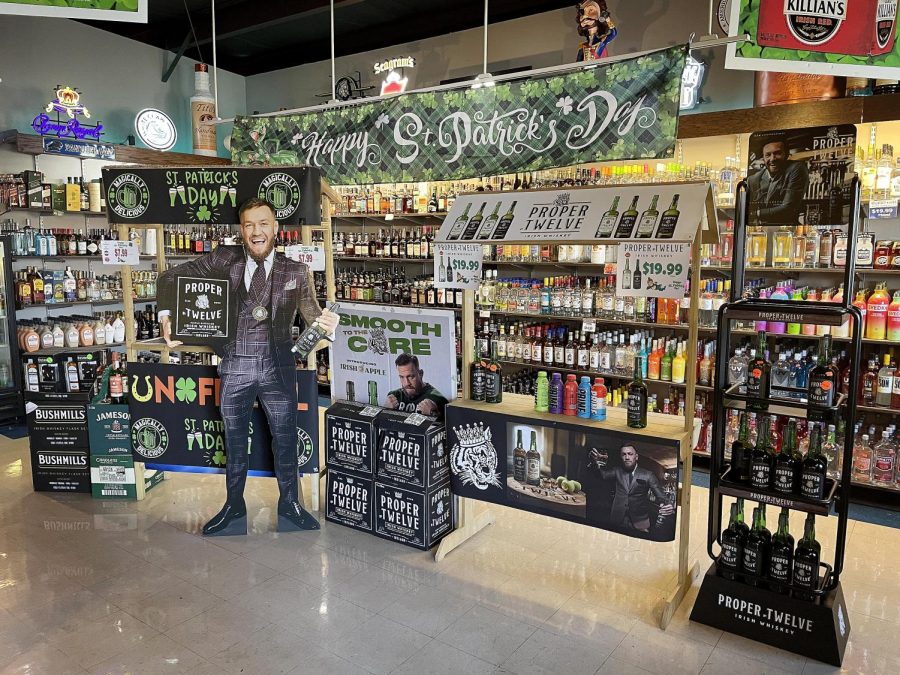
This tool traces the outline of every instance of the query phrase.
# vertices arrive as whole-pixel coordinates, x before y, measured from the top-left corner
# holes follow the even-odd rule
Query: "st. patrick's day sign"
[[[314,168],[294,166],[275,169],[246,167],[171,167],[165,168],[107,167],[102,170],[109,222],[129,224],[189,224],[210,225],[239,223],[238,209],[244,201],[254,197],[266,199],[275,206],[276,218],[282,225],[317,224],[321,221],[320,200],[320,172]]]
[[[328,180],[335,184],[443,180],[535,170],[601,160],[671,157],[674,149],[681,82],[687,46],[683,45],[622,59],[610,59],[568,73],[518,80],[475,89],[469,87],[404,95],[366,104],[338,106],[303,114],[237,118],[232,135],[232,158],[236,165],[307,165],[320,168]]]

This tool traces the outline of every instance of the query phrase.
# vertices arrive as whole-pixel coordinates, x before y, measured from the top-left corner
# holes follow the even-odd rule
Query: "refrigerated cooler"
[[[21,377],[21,365],[18,347],[14,308],[15,304],[15,285],[12,270],[11,248],[9,237],[3,235],[0,239],[0,296],[0,425],[9,424],[22,418],[24,413]]]

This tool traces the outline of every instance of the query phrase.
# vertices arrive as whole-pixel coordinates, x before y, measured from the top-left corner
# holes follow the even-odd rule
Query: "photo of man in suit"
[[[633,445],[623,445],[620,450],[620,465],[609,468],[607,464],[608,457],[605,451],[592,448],[588,454],[589,470],[603,483],[610,484],[611,499],[608,512],[600,515],[610,525],[626,532],[633,531],[649,534],[654,515],[651,510],[650,494],[652,493],[659,507],[658,514],[666,517],[675,513],[675,506],[669,502],[667,496],[660,486],[657,477],[653,472],[638,466],[639,454]]]
[[[762,149],[761,158],[764,166],[748,177],[749,222],[754,225],[797,225],[804,210],[803,200],[809,183],[807,162],[790,160],[786,136],[780,135],[767,140]]]
[[[296,370],[291,329],[298,311],[306,326],[317,323],[332,335],[340,320],[337,314],[322,310],[316,301],[312,274],[305,264],[292,261],[274,251],[279,226],[273,205],[266,200],[253,198],[241,205],[239,212],[242,247],[220,246],[211,252],[160,274],[158,280],[159,316],[163,337],[171,348],[182,343],[172,340],[169,313],[175,309],[175,276],[206,277],[230,279],[231,301],[237,319],[236,336],[221,349],[219,371],[221,382],[220,406],[225,428],[226,462],[226,500],[224,508],[203,527],[203,535],[247,534],[247,511],[243,496],[249,465],[248,444],[251,413],[255,400],[259,399],[271,429],[275,471],[280,494],[277,509],[279,531],[318,529],[320,524],[301,506],[298,479],[296,412],[297,408]]]

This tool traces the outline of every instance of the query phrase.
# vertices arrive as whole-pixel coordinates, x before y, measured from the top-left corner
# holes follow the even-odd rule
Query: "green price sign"
[[[642,271],[645,275],[654,274],[665,274],[671,276],[680,276],[683,271],[683,265],[679,263],[663,263],[657,262],[653,263],[649,262],[644,262]]]
[[[452,259],[452,265],[453,269],[460,270],[473,271],[477,270],[480,266],[479,261],[468,259],[470,260],[462,259]]]

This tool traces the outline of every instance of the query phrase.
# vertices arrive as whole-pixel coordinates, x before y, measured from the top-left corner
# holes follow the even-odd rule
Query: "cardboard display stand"
[[[462,214],[451,211],[436,238],[436,243],[475,241],[479,244],[549,244],[558,243],[592,245],[633,241],[631,233],[625,235],[619,226],[606,232],[602,225],[604,215],[618,196],[637,199],[634,195],[669,193],[682,195],[684,207],[667,228],[662,243],[653,238],[660,228],[651,228],[650,235],[636,241],[648,244],[686,242],[691,249],[690,304],[687,363],[696,363],[700,276],[700,244],[718,241],[717,225],[711,187],[707,182],[689,181],[684,183],[518,191],[508,196],[524,203],[534,203],[530,208],[517,209],[510,217],[512,222],[499,224],[492,232],[471,232],[462,222]],[[675,498],[678,520],[677,534],[678,573],[660,617],[660,626],[665,629],[698,572],[698,564],[689,565],[693,418],[689,411],[683,420],[667,415],[649,413],[647,429],[628,429],[622,410],[610,410],[606,422],[535,413],[531,398],[504,393],[503,403],[495,405],[472,401],[469,363],[464,359],[462,397],[447,408],[448,427],[457,411],[483,418],[489,425],[494,419],[518,415],[540,426],[554,426],[564,423],[583,427],[585,432],[609,433],[616,431],[642,437],[650,444],[656,436],[676,442],[680,470]],[[456,496],[457,527],[442,539],[434,557],[438,562],[494,520],[489,509],[477,514],[473,497],[484,499],[483,494],[464,493],[469,496]],[[474,290],[465,290],[462,317],[462,354],[469,357],[474,353],[475,341]],[[507,464],[507,454],[505,446],[501,457],[495,455],[493,463],[499,477],[495,480],[508,488],[511,483],[501,480]],[[696,374],[694,368],[687,368],[686,400],[692,402],[695,396]],[[450,457],[455,491],[461,483],[459,463],[453,465],[459,451],[453,449]],[[561,517],[572,516],[554,507],[526,509]],[[534,505],[540,496],[547,506],[548,494],[519,500],[519,504]],[[453,206],[462,208],[466,199],[463,195]],[[448,428],[448,444],[454,443],[454,432]],[[486,200],[486,192],[474,196],[475,201]],[[495,502],[514,506],[509,497]],[[503,199],[503,193],[494,192],[492,199]],[[581,509],[576,499],[571,508]],[[588,212],[598,217],[584,218]]]

